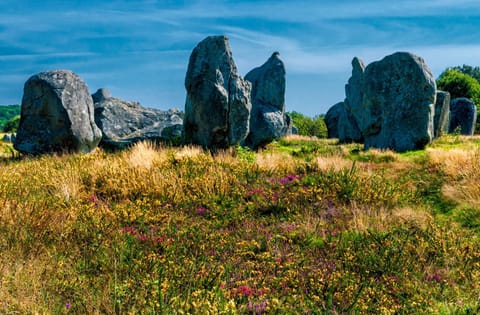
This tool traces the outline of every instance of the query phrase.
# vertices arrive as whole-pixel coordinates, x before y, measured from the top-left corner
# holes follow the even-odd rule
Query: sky
[[[239,73],[243,76],[250,70],[263,64],[275,51],[279,51],[287,71],[286,109],[312,116],[324,113],[334,104],[345,99],[344,87],[351,74],[351,61],[356,55],[367,64],[398,51],[407,51],[423,57],[436,78],[445,68],[464,64],[480,66],[480,0],[398,0],[394,1],[374,0],[258,0],[189,0],[103,0],[0,0],[0,104],[20,104],[25,81],[36,73],[56,69],[69,69],[79,75],[87,84],[91,93],[102,87],[108,88],[114,96],[125,100],[138,101],[144,106],[162,109],[176,108],[184,109],[186,95],[184,81],[191,50],[204,38],[211,35],[227,35]]]

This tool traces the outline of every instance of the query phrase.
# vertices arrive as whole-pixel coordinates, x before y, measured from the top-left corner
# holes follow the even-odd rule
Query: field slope
[[[3,157],[0,169],[0,314],[477,314],[480,310],[480,138],[443,137],[424,151],[399,154],[387,151],[362,151],[359,145],[337,145],[332,141],[296,137],[283,140],[258,154],[241,148],[213,156],[196,147],[170,148],[141,143],[125,152],[109,153],[100,150],[88,155],[47,156],[38,158]]]

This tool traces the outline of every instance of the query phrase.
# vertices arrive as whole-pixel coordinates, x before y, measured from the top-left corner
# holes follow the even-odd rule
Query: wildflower
[[[254,290],[248,286],[241,286],[233,291],[235,292],[233,293],[240,295],[251,296],[254,292]]]
[[[434,273],[430,275],[426,275],[425,280],[429,282],[434,282],[441,283],[443,279],[442,279],[441,275],[437,273]]]
[[[279,182],[281,185],[285,185],[293,182],[300,179],[300,176],[295,174],[292,174],[285,176],[280,179]]]
[[[66,303],[66,308],[69,309],[71,308],[71,303],[69,302]]]
[[[198,215],[203,216],[207,214],[208,210],[206,208],[202,207],[198,207],[196,208],[195,209],[195,213]]]
[[[267,304],[267,302],[265,301],[254,303],[251,301],[248,302],[247,307],[249,311],[250,312],[254,314],[262,314],[266,312]]]

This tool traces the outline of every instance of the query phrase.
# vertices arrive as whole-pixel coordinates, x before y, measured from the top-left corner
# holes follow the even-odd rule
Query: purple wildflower
[[[198,215],[203,216],[207,214],[208,210],[206,208],[202,207],[198,207],[196,208],[195,209],[195,213]]]

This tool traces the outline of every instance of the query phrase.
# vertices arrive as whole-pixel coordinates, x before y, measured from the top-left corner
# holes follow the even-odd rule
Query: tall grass
[[[480,240],[478,236],[479,206],[468,185],[476,185],[475,173],[479,166],[474,144],[455,145],[454,152],[451,146],[430,148],[421,159],[382,151],[358,152],[355,145],[338,146],[331,141],[294,138],[284,140],[259,153],[239,149],[211,154],[197,147],[171,148],[142,142],[121,153],[107,153],[100,150],[88,155],[67,155],[3,160],[0,169],[0,314],[361,314],[472,314],[479,310],[480,282]],[[436,209],[440,206],[453,208],[440,214]]]

